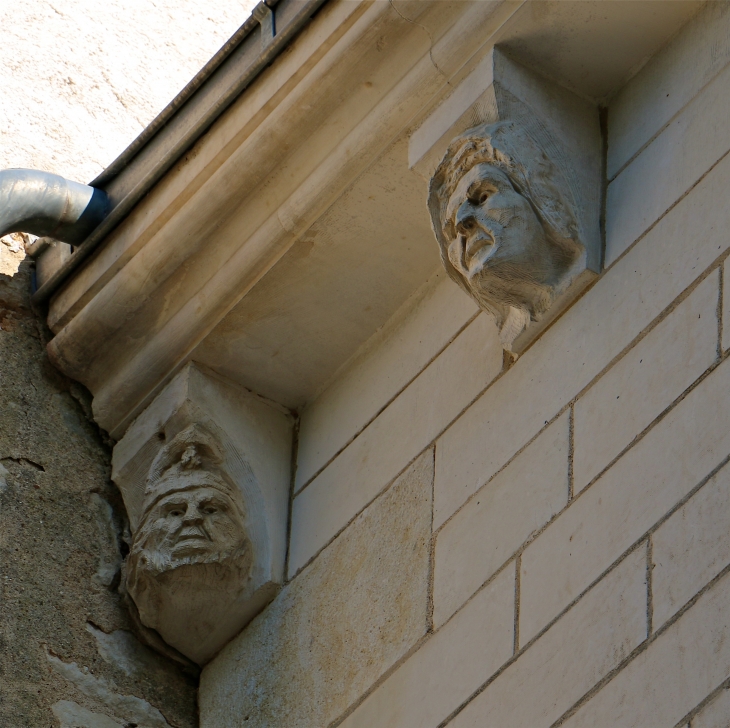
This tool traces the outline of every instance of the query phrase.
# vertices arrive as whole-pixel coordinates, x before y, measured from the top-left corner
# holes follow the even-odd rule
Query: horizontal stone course
[[[730,7],[721,2],[710,2],[661,50],[645,66],[613,99],[609,108],[607,173],[610,179],[686,105],[730,60]]]
[[[449,728],[547,728],[599,681],[632,652],[646,637],[646,548],[640,548],[631,554],[518,658],[448,724]],[[618,723],[606,723],[601,727],[630,725]]]
[[[578,493],[585,486],[646,427],[717,359],[717,311],[719,288],[719,274],[716,270],[699,287],[576,402],[574,409],[574,457],[573,461],[574,493]]]
[[[512,656],[514,623],[515,573],[513,564],[502,572],[461,611],[402,665],[340,725],[344,728],[435,728]]]
[[[730,149],[730,128],[719,120],[726,119],[730,111],[730,66],[727,66],[677,117],[608,187],[606,203],[607,208],[605,265],[610,265],[705,173],[719,159]]]
[[[521,639],[530,639],[585,589],[626,550],[664,516],[730,453],[730,410],[717,404],[724,401],[730,388],[730,362],[725,361],[692,391],[610,469],[579,497],[539,536],[525,550],[522,557],[520,629]]]
[[[333,537],[442,431],[445,426],[502,370],[502,352],[492,320],[484,314],[476,318],[384,411],[308,486],[294,499],[291,532],[289,574],[293,574]]]
[[[434,593],[434,621],[436,625],[443,624],[528,538],[532,532],[540,528],[568,502],[568,488],[569,413],[566,412],[546,429],[514,460],[499,474],[479,491],[443,528],[438,535],[435,550]]]
[[[424,291],[420,291],[395,316],[384,331],[373,339],[352,366],[302,412],[297,453],[296,490],[300,489],[323,466],[420,372],[477,312],[476,304],[441,271],[433,277]]]
[[[651,230],[649,234],[610,270],[529,349],[506,374],[496,381],[437,441],[434,520],[436,529],[529,441],[711,264],[730,244],[726,231],[730,226],[730,209],[725,200],[725,191],[730,183],[730,159],[726,158]]]
[[[730,576],[726,576],[699,599],[676,623],[672,625],[628,665],[610,682],[563,724],[562,728],[605,728],[609,726],[638,726],[645,728],[675,725],[730,675],[730,642],[727,638],[727,626],[730,609]]]
[[[725,353],[730,347],[730,258],[726,258],[722,266],[723,274],[722,319],[722,349]]]
[[[730,563],[730,467],[725,466],[682,507],[657,529],[653,536],[653,625],[656,630],[726,566]]]
[[[726,728],[730,723],[730,689],[725,688],[697,713],[692,719],[691,724],[691,728]]]

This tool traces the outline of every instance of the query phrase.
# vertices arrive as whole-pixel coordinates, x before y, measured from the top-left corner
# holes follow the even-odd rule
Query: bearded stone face
[[[239,600],[249,584],[254,557],[252,544],[245,531],[244,504],[236,500],[237,490],[218,473],[200,469],[182,471],[173,468],[155,484],[159,497],[147,510],[133,540],[127,570],[126,585],[144,627],[156,630],[167,643],[200,664],[204,664],[239,627]]]
[[[447,253],[449,261],[476,299],[488,306],[513,306],[527,311],[533,319],[537,317],[550,305],[552,287],[557,283],[565,266],[564,254],[550,244],[538,216],[530,203],[513,185],[506,173],[494,165],[482,163],[474,166],[462,176],[449,199],[444,220],[444,236],[448,243]]]
[[[135,540],[146,554],[152,568],[163,571],[187,564],[216,561],[232,554],[244,545],[245,540],[243,520],[239,508],[227,494],[209,484],[209,478],[204,478],[198,486],[193,485],[185,490],[171,492],[157,501],[148,514]]]

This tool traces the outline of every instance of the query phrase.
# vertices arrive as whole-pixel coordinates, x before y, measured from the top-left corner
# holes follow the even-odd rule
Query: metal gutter
[[[91,186],[106,193],[110,204],[110,212],[102,222],[47,279],[42,280],[32,299],[35,304],[45,303],[75,270],[85,261],[165,174],[212,125],[254,80],[277,56],[326,0],[269,0],[259,3],[243,25],[180,93],[109,167],[91,182]]]

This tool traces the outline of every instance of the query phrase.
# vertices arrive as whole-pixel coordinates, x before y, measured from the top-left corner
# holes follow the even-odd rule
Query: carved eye
[[[212,515],[218,512],[218,507],[212,504],[206,504],[201,507],[201,512],[206,515]]]
[[[174,517],[180,517],[184,515],[185,511],[182,507],[176,506],[167,511],[167,515]]]
[[[483,204],[489,198],[489,194],[486,192],[482,192],[479,197],[479,201],[478,199],[479,204]]]

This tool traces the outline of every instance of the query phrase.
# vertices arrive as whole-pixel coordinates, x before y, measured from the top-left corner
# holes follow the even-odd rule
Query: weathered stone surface
[[[726,295],[723,295],[722,324],[722,345],[723,351],[727,351],[730,346],[730,296]],[[730,259],[725,259],[723,266],[723,281],[730,281]]]
[[[730,57],[730,7],[723,3],[704,3],[703,9],[668,43],[660,50],[632,80],[621,89],[611,103],[609,113],[607,170],[609,179],[615,177],[622,167],[660,132],[726,65]]]
[[[502,370],[502,354],[496,330],[488,315],[481,315],[471,322],[441,354],[425,368],[393,402],[293,500],[289,563],[289,575],[293,574],[333,537],[414,458],[429,444],[448,423]]]
[[[120,723],[104,714],[95,713],[86,709],[74,702],[65,700],[56,702],[52,707],[53,713],[60,723],[60,728],[125,728]]]
[[[0,562],[0,726],[49,726],[70,721],[75,709],[74,727],[86,712],[103,716],[92,726],[103,726],[102,720],[132,723],[111,703],[124,696],[147,705],[169,725],[186,728],[196,725],[195,685],[178,668],[139,644],[134,637],[117,588],[124,544],[122,540],[124,517],[120,497],[109,479],[109,452],[97,429],[87,420],[88,402],[80,388],[55,372],[44,353],[44,332],[29,308],[29,263],[24,262],[15,276],[0,275]],[[48,655],[62,665],[76,664],[78,673],[105,685],[107,693],[90,695],[51,664]],[[126,662],[112,657],[113,647],[99,645],[119,638],[119,630],[125,630]],[[130,666],[140,664],[135,673]]]
[[[653,626],[655,630],[659,628],[730,562],[730,467],[726,466],[653,533]]]
[[[433,454],[429,449],[387,491],[370,506],[235,639],[202,671],[200,693],[201,727],[220,728],[245,724],[247,728],[322,728],[334,720],[382,674],[408,652],[427,631],[428,552],[430,531]]]
[[[546,429],[499,474],[479,491],[469,503],[450,520],[437,536],[434,564],[434,621],[436,625],[442,624],[537,530],[543,526],[568,502],[569,417],[567,411]]]
[[[730,675],[730,642],[727,638],[727,617],[730,606],[730,576],[726,575],[707,592],[675,623],[562,725],[566,728],[604,728],[608,726],[639,726],[648,728],[656,726],[674,726]]]
[[[730,149],[730,134],[725,125],[717,123],[717,119],[724,118],[728,112],[728,89],[730,85],[730,70],[726,66],[676,117],[609,186],[607,192],[606,265],[610,265],[690,188],[700,180],[707,172]]]
[[[452,140],[443,159],[430,180],[428,206],[446,272],[495,320],[505,349],[519,351],[513,345],[518,336],[533,322],[539,322],[571,286],[577,285],[586,269],[586,245],[593,238],[579,222],[583,216],[594,217],[596,193],[590,194],[590,182],[571,188],[571,182],[577,178],[566,153],[550,155],[549,151],[561,147],[544,125],[540,127],[541,137],[529,122],[537,116],[531,107],[528,113],[510,92],[502,99],[500,66],[511,63],[494,51],[494,69],[497,118],[469,129]],[[594,134],[593,157],[598,160],[598,137]],[[587,190],[594,205],[581,198],[581,190]],[[581,146],[574,136],[571,147]],[[573,202],[577,199],[582,199],[578,208]],[[597,175],[591,175],[597,188]]]
[[[692,719],[691,728],[726,728],[730,723],[730,691],[726,687],[714,699],[701,709],[699,713]]]
[[[719,191],[730,185],[730,161],[726,157],[694,188],[618,263],[572,308],[454,423],[437,442],[435,490],[435,520],[441,523],[495,473],[594,377],[722,253],[728,243],[722,232],[727,228],[728,207]]]
[[[447,624],[434,635],[375,691],[341,724],[342,728],[371,728],[375,726],[391,728],[431,728],[441,723],[512,655],[514,642],[515,570],[511,563],[484,589],[480,592]]]
[[[84,695],[95,700],[126,722],[151,728],[168,728],[169,724],[160,711],[145,700],[134,696],[114,693],[114,686],[102,677],[97,677],[89,671],[88,667],[79,668],[75,662],[68,663],[61,660],[48,652],[47,657],[52,669]]]
[[[427,286],[412,296],[377,335],[367,342],[346,372],[339,376],[327,390],[302,411],[297,456],[296,491],[304,485],[363,428],[448,344],[478,311],[474,302],[440,270],[429,281]]]
[[[522,558],[520,636],[529,639],[565,608],[626,550],[676,505],[696,485],[719,465],[730,450],[730,437],[727,408],[716,404],[722,402],[730,384],[730,364],[726,361],[704,380],[642,439],[575,501],[526,548]]]
[[[717,316],[719,272],[715,271],[679,306],[576,402],[574,412],[574,428],[573,493],[577,494],[646,427],[715,361],[717,348]]]
[[[250,621],[277,593],[283,581],[287,536],[293,419],[290,414],[220,377],[191,364],[183,368],[134,423],[114,449],[111,476],[121,492],[128,515],[132,539],[125,572],[125,589],[134,601],[142,624],[158,633],[166,643],[202,667]]]
[[[640,548],[601,581],[501,674],[449,724],[449,728],[489,728],[501,726],[512,728],[548,728],[601,678],[612,670],[646,637],[646,549]],[[613,726],[653,726],[657,724],[642,722],[607,722],[596,724],[602,728]]]

